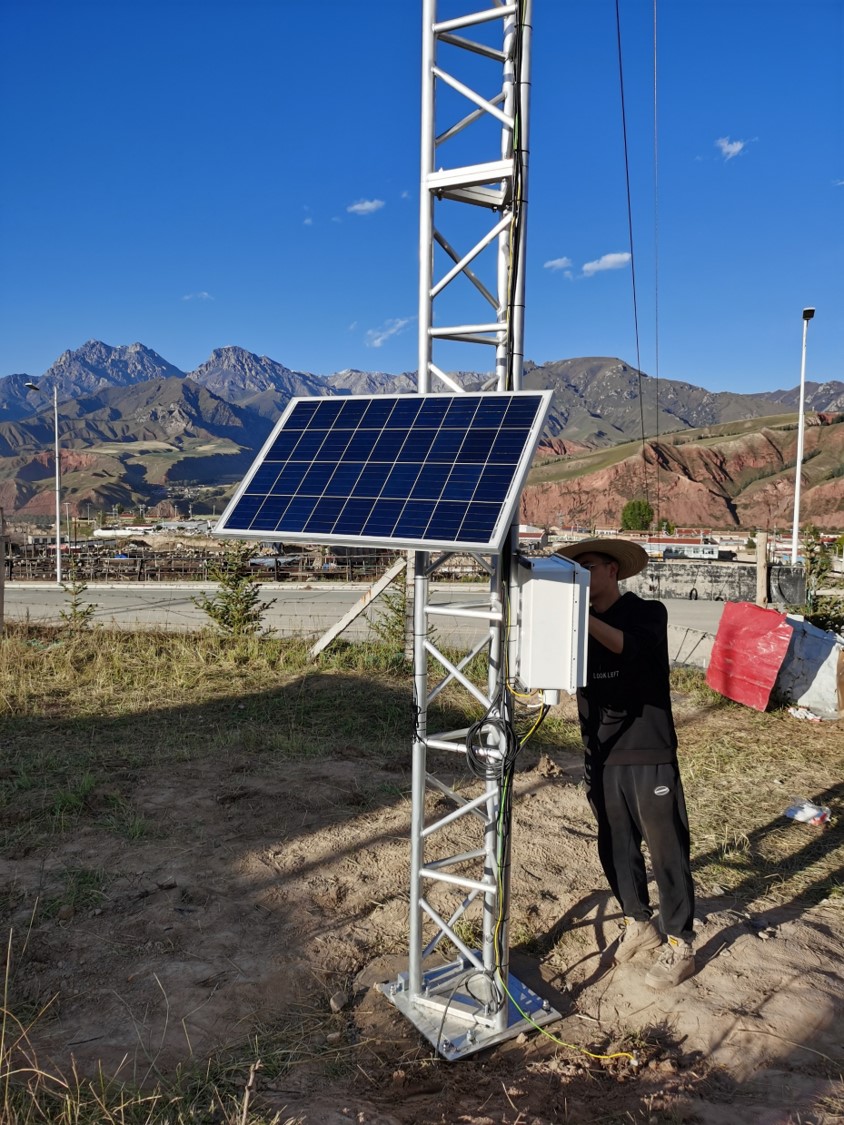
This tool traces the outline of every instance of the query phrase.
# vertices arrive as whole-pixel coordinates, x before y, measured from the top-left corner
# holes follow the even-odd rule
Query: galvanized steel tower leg
[[[427,552],[415,552],[414,605],[414,702],[415,727],[412,752],[412,793],[411,838],[409,966],[409,987],[411,996],[418,996],[422,988],[422,954],[421,871],[424,855],[424,842],[422,834],[424,826],[427,763],[426,737],[427,733],[427,655],[424,645],[427,626],[426,612],[428,579],[426,573]]]

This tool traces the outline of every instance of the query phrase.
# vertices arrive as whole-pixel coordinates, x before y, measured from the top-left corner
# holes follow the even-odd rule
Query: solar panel
[[[276,541],[425,549],[500,550],[511,522],[550,403],[551,391],[461,394],[359,396],[292,399],[214,530],[218,536]]]

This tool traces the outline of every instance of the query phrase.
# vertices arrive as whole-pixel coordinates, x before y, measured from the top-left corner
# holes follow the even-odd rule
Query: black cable
[[[520,260],[522,191],[523,185],[521,98],[521,84],[523,51],[524,13],[520,10],[518,19],[514,55],[514,87],[515,93],[512,147],[514,164],[512,210],[512,237],[510,249],[509,290],[507,297],[508,335],[506,390],[514,389],[514,367],[513,328],[518,269]]]
[[[504,1001],[504,996],[495,979],[494,973],[485,970],[483,973],[477,972],[468,977],[465,983],[466,991],[471,998],[480,1005],[489,1005],[492,1011],[499,1011]],[[475,976],[482,976],[491,984],[493,999],[489,1000],[482,997],[476,996],[469,985]]]
[[[518,754],[520,744],[513,726],[508,704],[509,692],[500,688],[491,702],[483,717],[470,726],[466,735],[466,745],[467,763],[471,772],[476,776],[486,780],[502,780]]]
[[[659,413],[660,389],[659,385],[660,373],[659,348],[660,337],[659,314],[659,258],[660,254],[659,231],[659,183],[658,132],[657,37],[657,0],[653,0],[653,137],[654,141],[653,158],[654,204],[654,299],[655,377],[655,437],[658,444],[660,436]],[[656,529],[660,531],[661,517],[659,463],[658,460],[655,469],[655,487]],[[659,594],[660,577],[657,573],[657,589]]]
[[[422,709],[419,703],[418,696],[415,683],[413,685],[411,705],[412,712],[414,736],[414,740],[418,740],[420,735],[420,718]]]
[[[618,58],[625,169],[627,202],[628,232],[630,249],[634,326],[636,350],[642,444],[643,470],[643,485],[646,503],[649,502],[645,454],[645,431],[644,408],[642,393],[641,355],[640,346],[637,297],[632,212],[632,200],[630,180],[628,142],[624,86],[619,0],[615,0]]]

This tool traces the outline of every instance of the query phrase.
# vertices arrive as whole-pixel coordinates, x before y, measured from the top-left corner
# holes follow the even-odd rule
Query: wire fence
[[[213,580],[215,566],[220,560],[220,553],[197,548],[184,548],[180,550],[157,550],[144,547],[116,551],[93,543],[62,552],[62,576],[64,581],[132,583],[183,582],[204,582]],[[380,577],[402,552],[383,550],[368,551],[351,548],[347,550],[304,551],[300,554],[256,554],[250,562],[250,570],[258,581],[301,583],[317,581],[334,582],[370,582]],[[6,579],[13,581],[51,581],[55,579],[56,567],[54,551],[30,550],[6,557]],[[453,556],[441,570],[438,576],[447,580],[482,580],[485,575],[470,556]]]

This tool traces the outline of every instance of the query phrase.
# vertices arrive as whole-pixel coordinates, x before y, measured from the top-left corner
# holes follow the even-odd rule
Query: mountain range
[[[91,340],[78,349],[64,352],[38,381],[38,390],[26,388],[33,376],[16,373],[0,380],[0,503],[7,514],[48,515],[53,511],[53,392],[57,392],[64,500],[76,515],[91,509],[156,505],[178,489],[190,489],[206,511],[220,504],[240,479],[290,397],[414,392],[416,375],[346,370],[325,376],[292,370],[275,360],[235,347],[215,349],[205,363],[186,373],[141,343],[117,347]],[[652,378],[616,358],[591,357],[525,365],[524,387],[553,391],[552,406],[544,436],[545,454],[553,459],[585,454],[647,436],[656,462],[680,465],[664,455],[667,435],[796,412],[800,387],[756,394],[708,391],[685,382]],[[806,383],[806,410],[831,416],[844,411],[844,382]],[[466,390],[479,388],[487,376],[473,372],[450,373]],[[779,455],[784,464],[789,458],[787,441]],[[727,517],[727,522],[737,522],[735,505]]]

